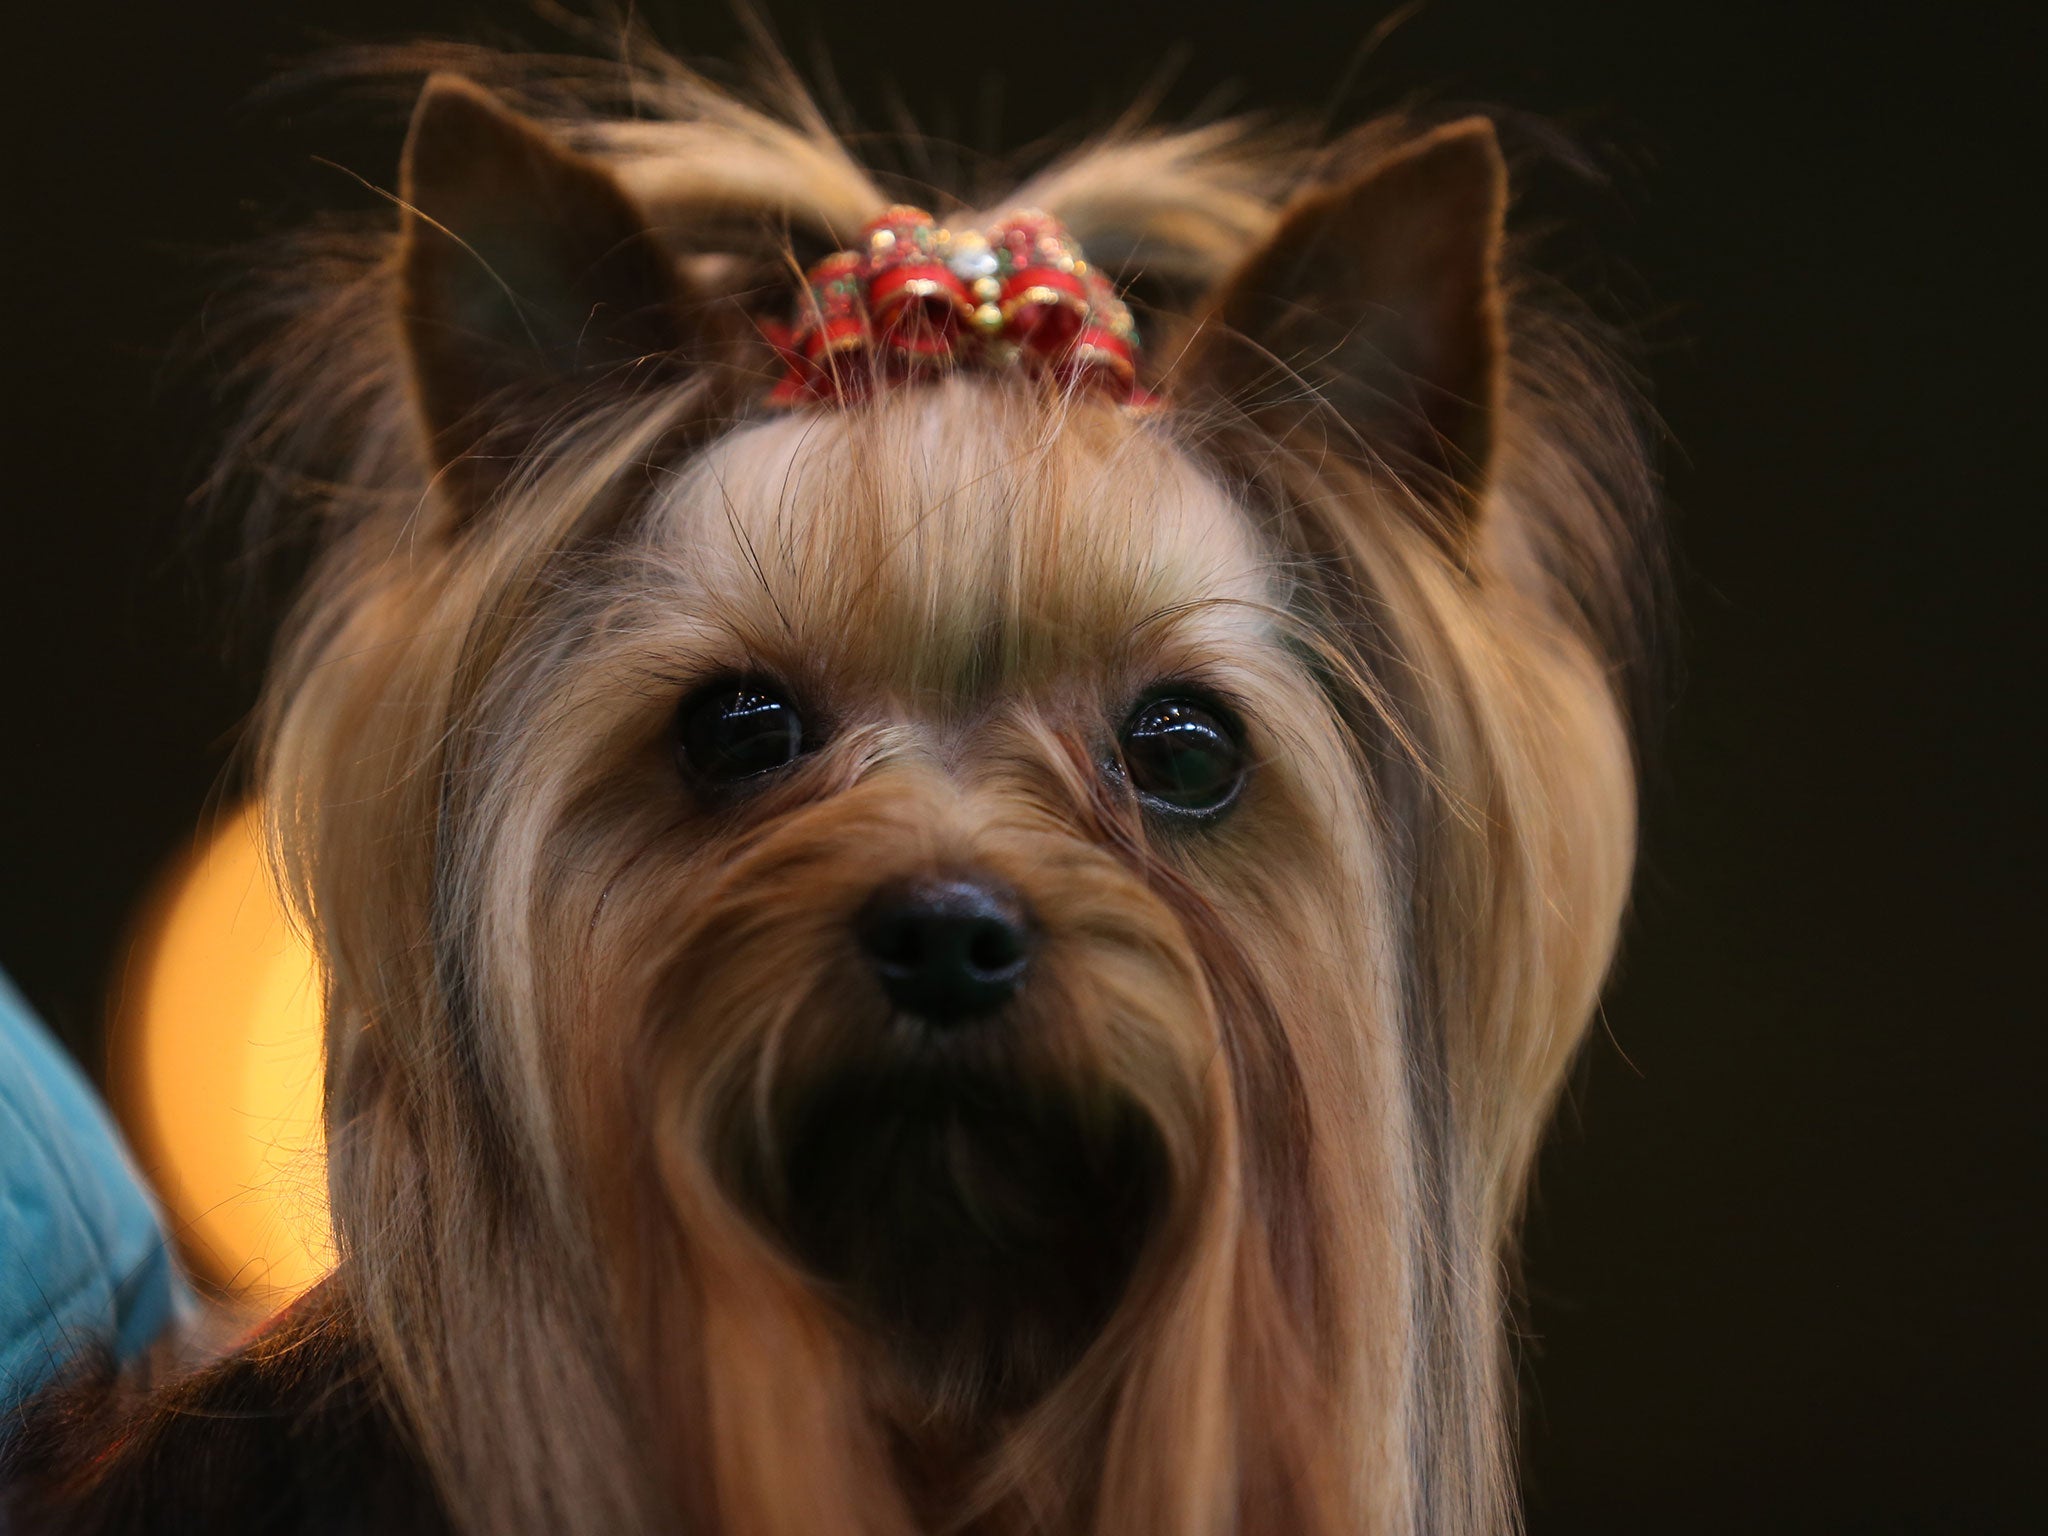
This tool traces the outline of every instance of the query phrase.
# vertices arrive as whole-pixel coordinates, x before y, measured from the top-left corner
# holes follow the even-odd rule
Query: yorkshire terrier
[[[1385,120],[1313,149],[1228,126],[1115,134],[1011,189],[922,210],[857,162],[797,95],[750,106],[666,60],[640,58],[631,92],[552,65],[476,52],[424,85],[383,229],[310,237],[285,269],[290,314],[250,356],[257,405],[235,441],[317,514],[323,546],[272,670],[260,778],[279,864],[328,980],[325,1103],[338,1269],[238,1348],[139,1397],[71,1389],[45,1401],[11,1451],[12,1506],[23,1531],[850,1536],[1493,1536],[1514,1527],[1507,1259],[1533,1152],[1614,952],[1634,861],[1630,679],[1642,662],[1654,500],[1639,409],[1595,330],[1504,243],[1509,177],[1488,120]]]

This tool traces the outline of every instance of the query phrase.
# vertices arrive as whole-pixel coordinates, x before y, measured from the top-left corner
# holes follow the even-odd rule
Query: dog
[[[1498,1533],[1515,1527],[1507,1275],[1530,1161],[1614,955],[1635,858],[1635,683],[1652,647],[1656,499],[1641,408],[1599,330],[1525,269],[1506,233],[1510,177],[1489,120],[1389,118],[1313,148],[1228,125],[1112,134],[1011,187],[925,209],[858,163],[793,87],[752,105],[657,54],[636,57],[631,83],[523,57],[441,50],[415,110],[387,220],[308,236],[280,266],[234,449],[321,546],[274,663],[260,723],[260,786],[279,869],[327,977],[325,1107],[339,1267],[311,1294],[217,1357],[138,1392],[87,1379],[46,1398],[8,1452],[9,1505],[23,1530],[1167,1536]]]

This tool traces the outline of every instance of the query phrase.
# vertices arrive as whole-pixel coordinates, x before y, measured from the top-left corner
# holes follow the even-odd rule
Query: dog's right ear
[[[539,432],[596,390],[628,390],[680,360],[693,342],[682,286],[673,262],[606,166],[571,149],[467,79],[442,73],[429,79],[414,114],[402,161],[399,304],[424,443],[457,519],[484,505]]]

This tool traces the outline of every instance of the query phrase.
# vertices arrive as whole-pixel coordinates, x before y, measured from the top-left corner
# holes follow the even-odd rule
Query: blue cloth
[[[83,1349],[102,1345],[125,1363],[146,1348],[192,1302],[153,1206],[103,1105],[89,1084],[0,972],[0,1439],[16,1406]]]

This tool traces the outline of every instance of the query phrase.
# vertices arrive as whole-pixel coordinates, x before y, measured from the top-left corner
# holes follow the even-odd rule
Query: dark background
[[[867,121],[885,127],[896,95],[930,128],[988,150],[1107,120],[1178,54],[1167,113],[1246,107],[1355,118],[1410,97],[1497,102],[1565,126],[1611,174],[1605,185],[1539,172],[1524,211],[1560,227],[1552,262],[1638,331],[1670,435],[1684,671],[1649,791],[1647,845],[1626,959],[1542,1172],[1530,1230],[1525,1355],[1527,1484],[1533,1532],[1966,1532],[2045,1529],[2041,1232],[2040,767],[2021,737],[2039,722],[2042,494],[2035,449],[2040,175],[2018,142],[2040,119],[2041,27],[2022,5],[1923,7],[1436,0],[1345,80],[1378,6],[1020,0],[976,7],[772,4],[774,22],[801,63],[823,49]],[[312,43],[535,25],[509,3],[129,3],[35,5],[9,23],[5,499],[0,506],[0,961],[89,1063],[135,904],[223,786],[260,663],[264,616],[237,604],[225,540],[198,531],[186,501],[217,425],[207,369],[174,362],[216,279],[205,255],[319,207],[363,207],[366,194],[315,154],[389,184],[401,123],[249,98]],[[738,30],[719,10],[652,11],[675,46],[732,57]]]

